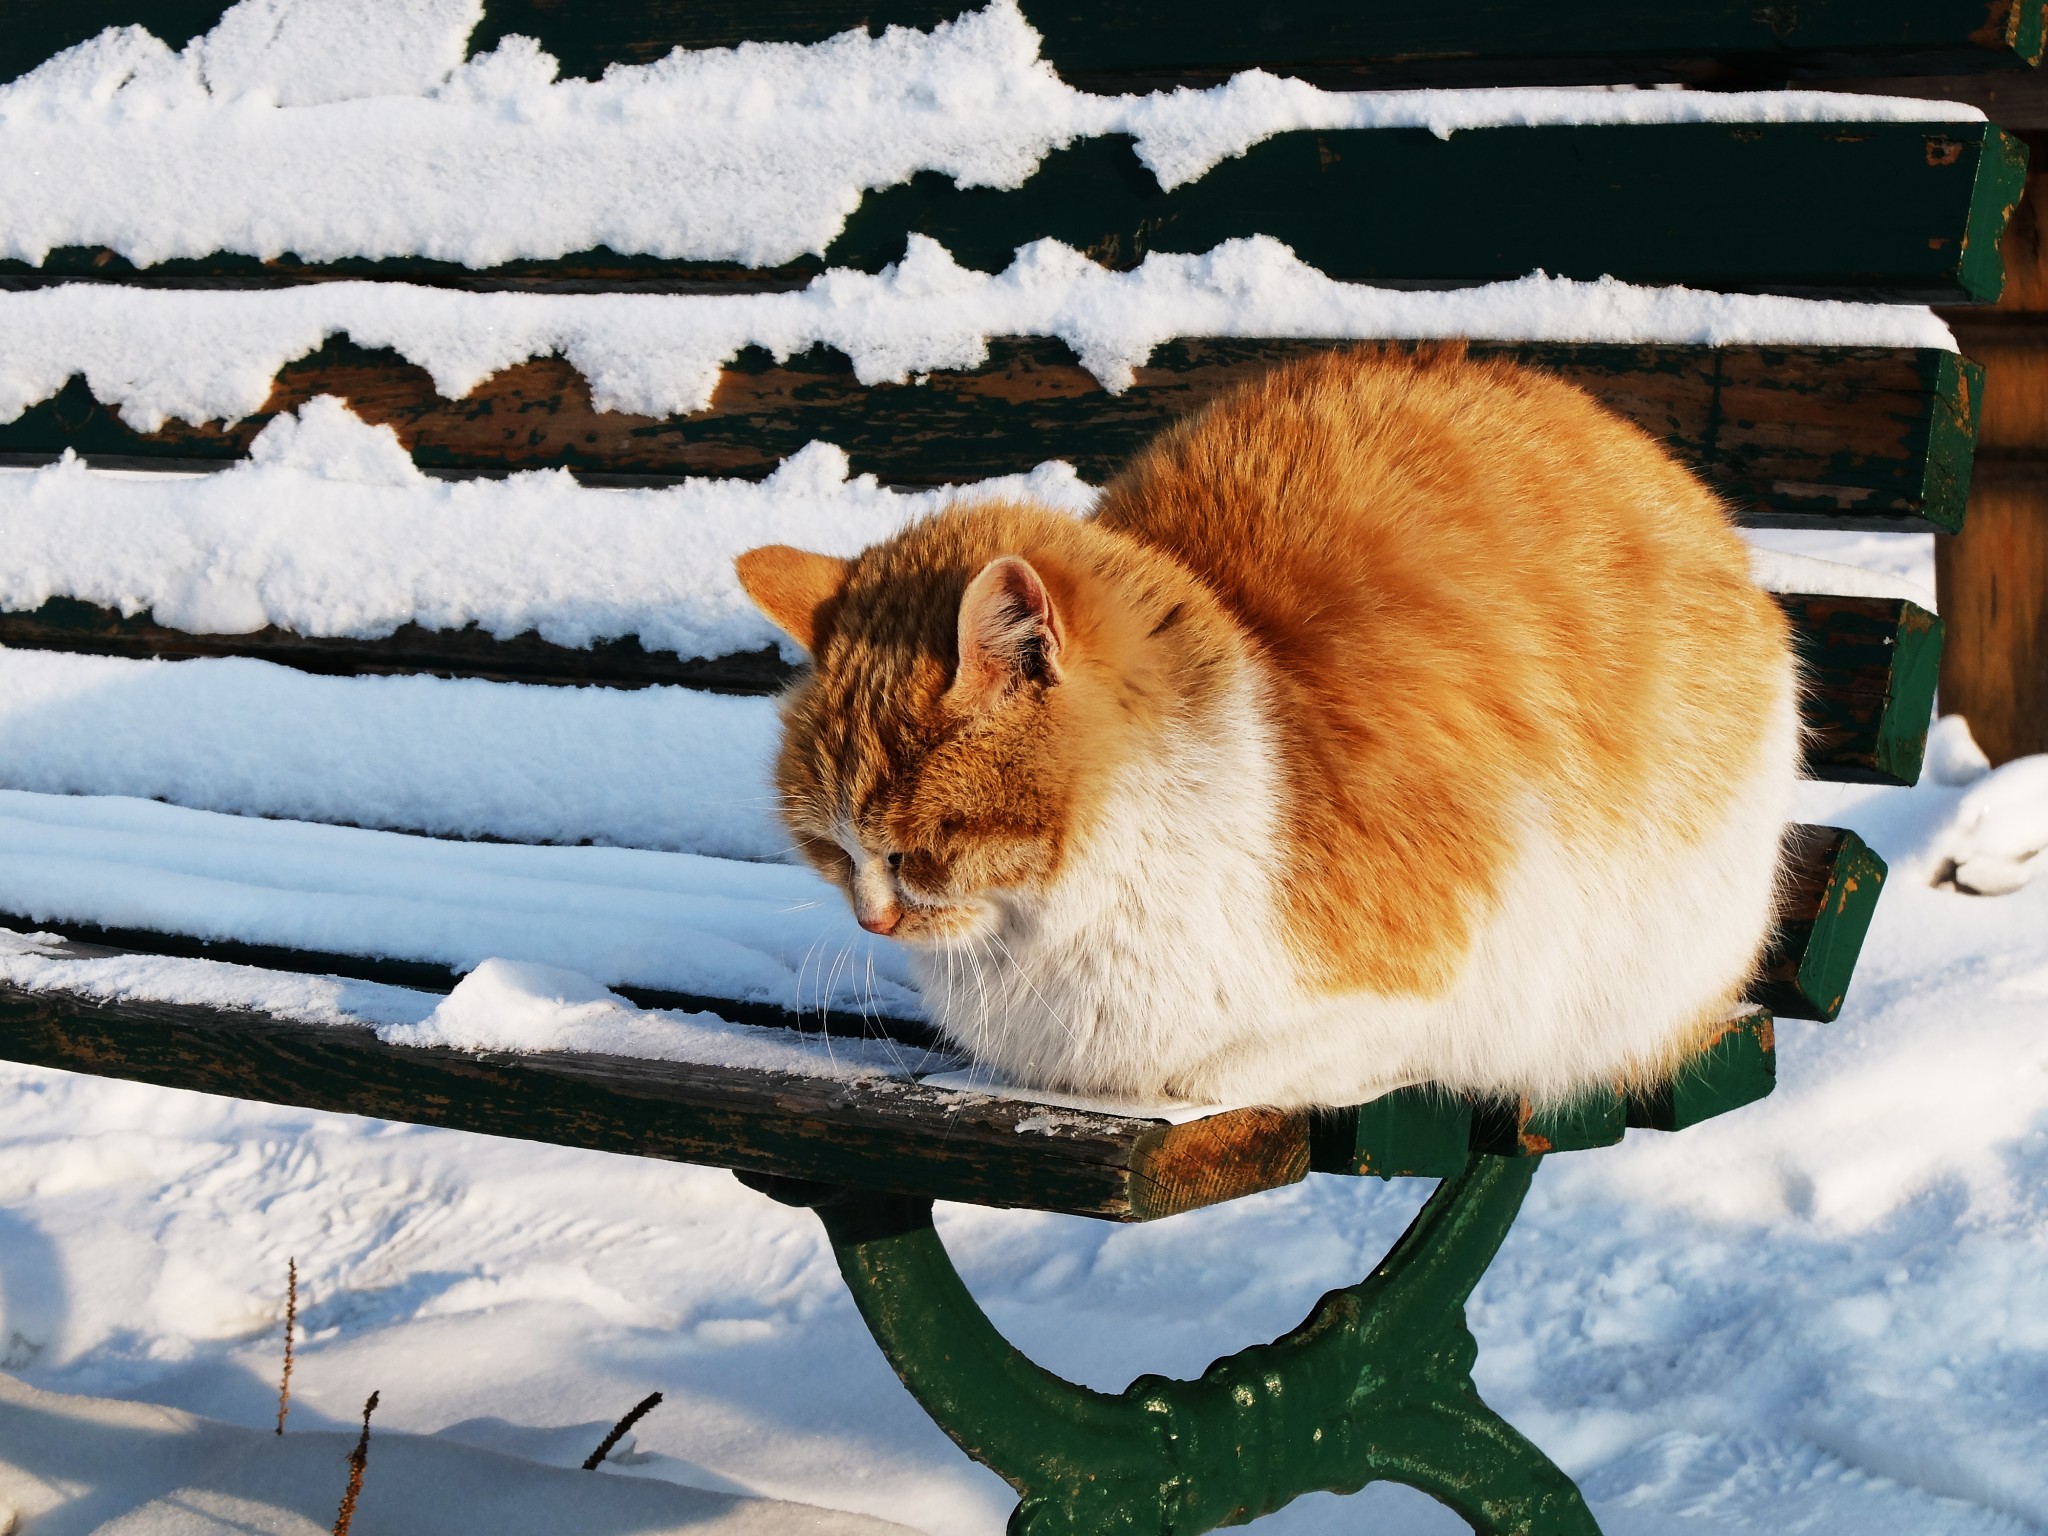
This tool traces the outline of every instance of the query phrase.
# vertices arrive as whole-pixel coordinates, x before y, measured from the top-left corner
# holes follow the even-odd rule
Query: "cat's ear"
[[[1018,556],[1005,556],[989,562],[969,582],[962,599],[958,619],[959,666],[948,696],[959,707],[972,711],[993,702],[1017,682],[1027,679],[1050,684],[1060,681],[1065,641],[1063,625],[1044,581],[1028,561]]]
[[[818,610],[842,590],[851,564],[848,560],[803,551],[786,545],[771,545],[750,550],[736,558],[735,567],[743,589],[771,620],[809,651],[815,651]]]

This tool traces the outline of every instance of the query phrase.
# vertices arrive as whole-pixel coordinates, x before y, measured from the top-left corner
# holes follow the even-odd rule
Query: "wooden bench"
[[[0,1057],[154,1084],[732,1169],[758,1189],[818,1211],[864,1318],[905,1383],[953,1439],[1019,1490],[1013,1532],[1201,1531],[1255,1517],[1307,1492],[1395,1479],[1434,1495],[1483,1532],[1594,1532],[1571,1480],[1477,1398],[1464,1310],[1546,1154],[1615,1144],[1629,1128],[1675,1132],[1770,1093],[1774,1019],[1836,1016],[1885,875],[1882,861],[1849,831],[1793,826],[1783,844],[1785,908],[1752,1003],[1701,1056],[1655,1092],[1591,1094],[1560,1112],[1407,1089],[1367,1105],[1309,1113],[1246,1107],[1177,1120],[926,1083],[918,1065],[853,1077],[550,1052],[520,1054],[386,1045],[369,1030],[226,1009],[0,985]],[[962,192],[935,176],[868,198],[825,257],[763,272],[605,251],[476,272],[418,259],[318,264],[226,253],[138,270],[113,251],[61,249],[39,268],[0,263],[0,288],[78,281],[221,289],[352,277],[488,289],[741,290],[799,285],[827,263],[880,267],[925,232],[967,264],[999,268],[1022,241],[1053,234],[1115,266],[1245,233],[1278,234],[1333,277],[1408,285],[1454,285],[1529,272],[1885,299],[1988,301],[1999,295],[1998,239],[2019,190],[2024,152],[1983,123],[1644,126],[1282,135],[1175,194],[1159,193],[1113,139],[1058,153],[1018,192]],[[46,463],[69,450],[104,468],[185,470],[234,462],[271,418],[326,393],[395,430],[423,469],[456,477],[560,466],[594,483],[649,484],[702,473],[757,477],[819,437],[891,484],[926,485],[1018,471],[1056,455],[1098,480],[1161,425],[1258,370],[1327,339],[1184,337],[1170,342],[1114,397],[1055,338],[997,338],[984,366],[869,388],[832,352],[733,358],[707,411],[661,419],[594,410],[588,384],[560,357],[516,364],[456,402],[406,359],[334,338],[280,372],[265,408],[243,420],[134,430],[77,379],[0,430],[8,463]],[[1196,1382],[1143,1378],[1115,1396],[1047,1375],[1003,1342],[953,1272],[929,1219],[934,1198],[1144,1221],[1297,1181],[1310,1174],[1438,1177],[1444,1181],[1384,1263],[1281,1340],[1219,1361]],[[1655,12],[1613,5],[1495,19],[1479,45],[1469,18],[1449,13],[1384,21],[1355,6],[1310,5],[1272,37],[1242,28],[1234,12],[1167,27],[1161,8],[1026,4],[1060,67],[1089,82],[1206,80],[1255,63],[1349,84],[1658,79],[1767,82],[1820,73],[2020,68],[2042,52],[2040,6],[1893,0],[1804,20],[1766,8],[1689,0]],[[1756,527],[1955,530],[1967,498],[1982,376],[1972,363],[1937,348],[1537,343],[1480,345],[1571,377],[1666,441]],[[251,657],[317,674],[422,674],[552,686],[772,692],[788,673],[774,652],[685,656],[621,634],[584,648],[409,624],[378,640],[285,631],[201,634],[62,595],[0,617],[0,645],[131,658]],[[1807,772],[1814,778],[1908,785],[1918,778],[1941,645],[1941,622],[1902,598],[1781,594],[1807,670]],[[576,72],[746,36],[808,39],[868,20],[936,21],[948,7],[813,4],[559,6],[493,3],[478,42],[514,29],[536,34]],[[174,955],[448,991],[457,973],[420,953],[311,953],[244,936],[125,929],[57,895],[0,923],[40,934],[52,959]],[[846,1031],[929,1044],[917,1020],[798,1017],[770,1006],[621,987],[648,1006],[704,1006],[764,1031]],[[12,46],[42,51],[72,40],[68,9],[46,4]]]

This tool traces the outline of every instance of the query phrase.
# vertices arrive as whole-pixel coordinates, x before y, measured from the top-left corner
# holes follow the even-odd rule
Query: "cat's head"
[[[735,563],[745,591],[813,660],[782,700],[785,735],[777,773],[783,815],[803,856],[845,891],[863,927],[915,943],[957,945],[994,931],[1050,889],[1115,774],[1169,703],[1171,660],[1151,629],[1171,600],[1152,559],[1120,538],[1058,513],[1005,503],[942,511],[848,561],[778,545],[751,550]]]

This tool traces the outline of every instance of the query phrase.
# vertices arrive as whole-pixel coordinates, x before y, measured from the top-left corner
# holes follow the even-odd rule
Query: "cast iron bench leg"
[[[1037,1367],[1005,1341],[967,1292],[932,1226],[930,1200],[763,1179],[748,1180],[787,1201],[812,1206],[823,1221],[844,1276],[869,1328],[908,1389],[962,1449],[1003,1476],[1020,1494],[1011,1536],[1189,1536],[1253,1519],[1311,1491],[1351,1492],[1381,1478],[1408,1484],[1447,1504],[1484,1536],[1598,1536],[1598,1528],[1570,1478],[1479,1399],[1469,1374],[1477,1351],[1462,1308],[1521,1207],[1538,1159],[1474,1155],[1461,1174],[1443,1183],[1371,1277],[1325,1296],[1302,1325],[1280,1340],[1217,1361],[1196,1382],[1146,1376],[1115,1396],[1076,1386]]]

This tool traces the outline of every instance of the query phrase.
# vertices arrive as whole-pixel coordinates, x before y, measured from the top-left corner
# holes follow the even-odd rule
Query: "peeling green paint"
[[[1476,1352],[1463,1307],[1517,1215],[1539,1160],[1472,1155],[1442,1184],[1392,1251],[1363,1283],[1326,1294],[1302,1325],[1280,1340],[1218,1360],[1195,1381],[1142,1376],[1118,1395],[1069,1384],[1029,1361],[1004,1340],[967,1292],[932,1227],[929,1201],[786,1185],[769,1192],[817,1209],[862,1316],[906,1387],[963,1451],[1001,1475],[1021,1496],[1008,1527],[1013,1536],[1190,1536],[1250,1520],[1314,1491],[1348,1493],[1382,1479],[1412,1486],[1448,1505],[1484,1536],[1598,1536],[1598,1528],[1571,1479],[1479,1398],[1470,1375]]]

